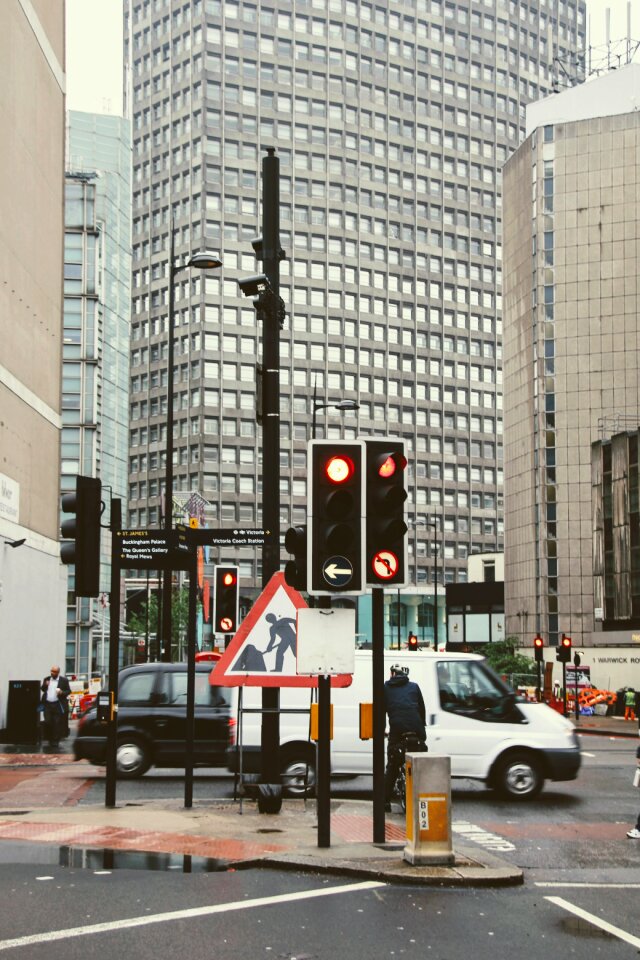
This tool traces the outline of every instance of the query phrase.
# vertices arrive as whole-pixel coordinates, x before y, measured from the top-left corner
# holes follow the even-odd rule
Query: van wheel
[[[493,778],[493,784],[498,793],[506,799],[517,800],[532,799],[540,793],[544,784],[544,779],[539,761],[530,753],[512,753],[499,763]]]
[[[132,736],[130,737],[123,737],[118,741],[116,757],[116,764],[117,774],[120,779],[133,779],[141,776],[149,769],[151,762],[148,750],[140,740]]]
[[[286,796],[295,797],[313,796],[315,792],[316,779],[315,764],[311,761],[307,761],[304,757],[298,756],[286,759],[282,767],[281,776],[283,790]]]

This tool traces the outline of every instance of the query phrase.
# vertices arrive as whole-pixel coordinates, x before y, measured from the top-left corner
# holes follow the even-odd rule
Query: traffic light
[[[406,572],[406,539],[407,525],[404,518],[404,503],[407,497],[404,482],[404,471],[407,465],[403,441],[398,439],[366,439],[366,524],[365,571],[366,584],[374,586],[401,586],[405,584]]]
[[[562,633],[561,641],[556,651],[556,658],[558,662],[565,663],[570,662],[571,658],[572,641],[570,637]]]
[[[416,651],[419,649],[418,640],[417,636],[411,632],[408,637],[407,643],[407,647],[409,651]]]
[[[363,525],[365,448],[362,441],[347,442],[323,440],[312,440],[309,444],[309,473],[307,558],[308,572],[308,589],[311,594],[361,593],[364,586],[363,575],[364,523]]]
[[[215,565],[214,570],[215,585],[214,600],[214,611],[213,632],[227,634],[235,633],[238,626],[238,567],[234,565]]]
[[[535,660],[537,662],[544,662],[544,642],[542,637],[538,633],[533,641]]]
[[[75,566],[75,596],[80,597],[95,597],[99,595],[100,563],[100,519],[102,510],[101,495],[101,481],[96,478],[77,475],[75,493],[67,493],[62,496],[61,503],[62,512],[74,515],[61,522],[61,534],[64,541],[59,549],[62,564]]]
[[[284,543],[286,551],[293,555],[294,559],[287,562],[284,571],[285,580],[288,585],[300,590],[307,590],[307,525],[300,525],[288,529],[285,535]]]

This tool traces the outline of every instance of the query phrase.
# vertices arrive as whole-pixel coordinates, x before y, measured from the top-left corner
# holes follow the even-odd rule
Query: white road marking
[[[379,881],[363,881],[358,883],[251,899],[229,903],[224,903],[158,914],[114,920],[107,922],[46,932],[0,941],[0,951],[33,944],[51,942],[100,933],[126,929],[158,923],[169,922],[222,913],[326,896],[377,889],[387,885]]]
[[[584,751],[581,751],[583,757],[595,758],[597,756],[596,754]]]
[[[582,888],[589,889],[640,889],[640,883],[618,883],[614,882],[610,883],[600,882],[544,882],[535,882],[535,886],[547,888],[573,888],[578,889]]]
[[[454,821],[452,824],[452,831],[464,837],[464,839],[472,841],[479,844],[487,849],[506,852],[517,849],[513,843],[497,834],[485,830],[481,827],[477,826],[466,821]]]
[[[594,926],[635,947],[640,949],[640,938],[633,935],[615,926],[559,897],[546,897],[545,899],[557,906],[582,919]]]

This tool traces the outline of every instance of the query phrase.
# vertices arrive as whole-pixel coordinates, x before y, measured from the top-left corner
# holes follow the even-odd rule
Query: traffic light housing
[[[295,558],[287,562],[284,569],[284,576],[287,584],[299,590],[307,590],[307,525],[299,525],[288,529],[284,538],[285,549]]]
[[[336,593],[362,593],[364,586],[363,572],[364,526],[363,522],[365,449],[363,441],[343,441],[313,440],[309,444],[309,476],[307,546],[308,592],[315,595],[332,595]]]
[[[75,597],[95,597],[99,595],[100,567],[100,520],[102,511],[101,490],[101,481],[96,478],[77,475],[76,480],[76,488],[75,493],[62,494],[61,505],[62,513],[73,515],[61,522],[61,533],[63,541],[59,550],[62,564],[75,566]]]
[[[539,663],[544,661],[544,642],[542,637],[538,634],[534,639],[533,643],[534,649],[535,661]]]
[[[558,662],[567,663],[571,661],[572,642],[570,637],[564,634],[562,634],[561,640],[556,652],[556,658]]]
[[[407,465],[404,440],[388,439],[366,439],[366,519],[365,576],[367,585],[382,587],[387,586],[403,586],[406,582],[406,540],[407,526],[404,516],[404,504],[407,497],[405,486],[405,470]]]
[[[412,633],[409,633],[407,643],[407,647],[409,651],[417,651],[419,648],[418,639],[416,635]]]
[[[238,587],[238,567],[234,565],[216,565],[214,569],[214,609],[213,632],[220,634],[230,634],[235,633],[238,627],[238,602],[239,598]]]

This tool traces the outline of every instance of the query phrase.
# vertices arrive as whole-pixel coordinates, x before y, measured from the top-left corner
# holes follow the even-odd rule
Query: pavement
[[[3,841],[107,851],[134,851],[147,856],[175,855],[210,860],[212,869],[231,870],[254,868],[292,869],[427,886],[501,886],[523,884],[523,871],[487,849],[468,844],[452,829],[453,864],[415,866],[404,860],[405,820],[399,808],[386,815],[385,843],[374,843],[371,801],[332,799],[330,813],[330,846],[319,847],[315,800],[285,799],[278,814],[260,814],[255,800],[245,798],[241,803],[228,800],[197,801],[187,810],[180,799],[117,805],[113,808],[81,802],[96,781],[104,778],[104,770],[82,761],[76,765],[70,752],[71,737],[58,752],[41,752],[34,746],[0,745],[0,807],[0,860]],[[615,717],[580,717],[575,724],[581,734],[638,737],[638,724]]]

